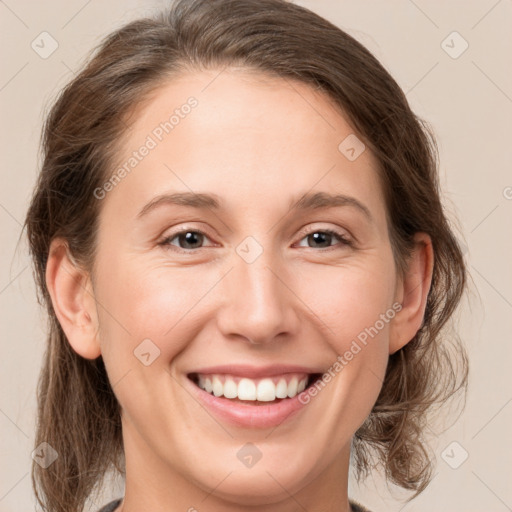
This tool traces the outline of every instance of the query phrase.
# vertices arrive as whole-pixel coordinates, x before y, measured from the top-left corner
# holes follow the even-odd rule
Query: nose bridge
[[[254,243],[249,240],[246,245],[240,244],[234,257],[234,267],[225,285],[225,297],[223,309],[219,316],[219,325],[226,336],[240,335],[253,343],[267,343],[273,340],[278,334],[290,332],[293,328],[293,302],[290,297],[290,293],[284,283],[285,278],[280,276],[280,266],[271,250],[258,249]],[[255,256],[255,251],[260,252]]]

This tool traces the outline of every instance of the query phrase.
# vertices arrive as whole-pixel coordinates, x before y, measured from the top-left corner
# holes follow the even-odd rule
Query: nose
[[[270,252],[264,251],[254,262],[248,263],[236,255],[234,267],[227,277],[223,280],[222,305],[217,316],[218,327],[227,339],[243,339],[255,345],[265,345],[275,340],[279,337],[295,335],[298,324],[298,316],[294,305],[297,299],[290,288],[289,281],[289,273],[283,270],[270,256]]]

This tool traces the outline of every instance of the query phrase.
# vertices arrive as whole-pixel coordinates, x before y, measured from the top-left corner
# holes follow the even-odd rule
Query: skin
[[[101,202],[98,250],[92,274],[72,263],[63,240],[54,239],[47,268],[47,283],[58,318],[73,349],[87,359],[103,356],[111,384],[122,408],[122,423],[126,460],[126,492],[121,511],[238,511],[289,512],[299,510],[349,512],[347,492],[350,446],[353,435],[371,411],[379,393],[389,356],[412,339],[422,323],[434,259],[429,236],[419,233],[406,276],[397,275],[390,244],[383,195],[378,178],[376,160],[368,149],[351,162],[338,149],[339,143],[355,131],[325,95],[304,84],[269,77],[242,69],[190,72],[163,84],[132,116],[133,126],[119,150],[119,162],[124,162],[171,113],[193,95],[199,103]],[[402,308],[296,417],[274,429],[249,429],[217,421],[185,391],[186,375],[198,367],[240,362],[257,366],[282,362],[327,370],[365,328],[371,326],[395,303],[402,303]],[[352,196],[369,208],[372,222],[354,207],[347,206],[289,214],[290,206],[308,191],[336,192]],[[137,214],[151,199],[164,192],[216,193],[225,209],[218,211],[166,204],[137,220]],[[148,367],[134,357],[134,350],[148,337],[161,353]],[[238,255],[236,247],[251,235],[264,251],[250,264]],[[248,441],[262,452],[262,458],[251,468],[244,467],[235,454]],[[175,236],[171,244],[158,245],[166,237],[183,230],[204,232],[194,249]],[[344,245],[334,236],[318,242],[306,235],[334,228],[354,244]]]

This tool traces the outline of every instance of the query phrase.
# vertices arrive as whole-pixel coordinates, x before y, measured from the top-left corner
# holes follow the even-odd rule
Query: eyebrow
[[[291,211],[301,211],[312,210],[322,208],[330,208],[344,206],[349,206],[355,208],[365,215],[370,222],[374,222],[372,216],[368,208],[356,198],[342,194],[332,194],[324,192],[317,192],[315,193],[306,193],[294,204],[292,200]]]
[[[323,208],[329,208],[345,206],[349,206],[355,208],[365,215],[370,222],[374,221],[368,208],[356,198],[342,194],[332,194],[324,192],[310,193],[301,196],[299,200],[295,202],[292,200],[289,209],[290,212],[313,210]],[[137,216],[139,218],[147,214],[151,211],[162,205],[178,205],[191,207],[201,209],[222,210],[221,203],[219,196],[211,194],[188,192],[177,192],[179,193],[164,194],[157,196],[144,206]]]
[[[176,205],[187,206],[200,209],[206,209],[221,210],[220,201],[216,196],[209,194],[186,192],[178,192],[180,193],[164,194],[157,196],[144,206],[137,216],[139,218],[147,214],[151,211],[162,205]]]

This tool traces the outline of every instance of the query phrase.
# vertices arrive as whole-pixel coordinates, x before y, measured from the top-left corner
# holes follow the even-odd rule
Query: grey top
[[[97,512],[112,512],[122,503],[122,498],[113,501],[107,504]],[[371,512],[360,504],[351,500],[349,500],[353,512]]]
[[[122,500],[122,498],[119,498],[107,504],[98,511],[99,512],[112,512],[121,504]]]
[[[352,500],[349,500],[349,505],[350,503],[353,512],[372,512],[369,510],[359,503]]]

